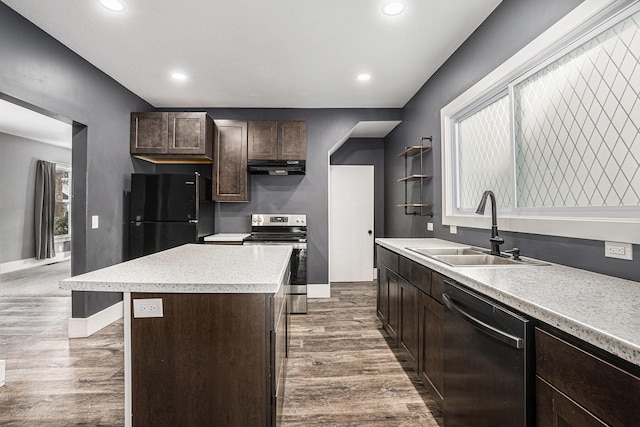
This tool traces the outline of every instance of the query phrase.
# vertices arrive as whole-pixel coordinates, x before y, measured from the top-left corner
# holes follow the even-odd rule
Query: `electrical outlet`
[[[629,260],[633,260],[633,254],[632,245],[628,243],[614,242],[605,242],[605,257],[615,258]]]
[[[457,226],[453,225],[450,225],[450,234],[457,234]]]
[[[134,318],[162,317],[163,317],[163,307],[161,298],[150,298],[146,299],[134,299],[133,304]]]
[[[91,218],[91,228],[94,229],[98,229],[99,227],[99,216],[97,215],[93,215]]]
[[[434,227],[432,222],[428,222],[427,225],[427,230],[429,231],[433,231]]]

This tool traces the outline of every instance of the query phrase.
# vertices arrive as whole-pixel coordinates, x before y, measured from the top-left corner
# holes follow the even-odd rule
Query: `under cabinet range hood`
[[[305,160],[248,160],[248,169],[249,173],[254,174],[283,175],[305,175]]]

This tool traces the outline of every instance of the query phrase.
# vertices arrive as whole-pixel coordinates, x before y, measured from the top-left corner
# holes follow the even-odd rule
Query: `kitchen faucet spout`
[[[491,244],[491,254],[494,255],[500,256],[500,245],[505,242],[503,238],[499,237],[498,233],[497,218],[497,210],[495,197],[494,193],[490,190],[486,190],[483,194],[479,205],[476,211],[477,214],[483,215],[485,210],[487,198],[489,197],[491,202],[492,216],[492,221],[491,236],[490,240]]]

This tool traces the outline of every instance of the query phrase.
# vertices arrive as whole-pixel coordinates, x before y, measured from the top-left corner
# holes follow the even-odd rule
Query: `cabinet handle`
[[[447,294],[443,294],[443,301],[445,306],[472,325],[481,331],[495,339],[517,349],[521,349],[524,348],[524,339],[508,334],[485,323],[469,314],[454,303]]]

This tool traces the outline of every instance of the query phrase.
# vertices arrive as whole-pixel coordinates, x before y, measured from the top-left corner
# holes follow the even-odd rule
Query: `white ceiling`
[[[0,99],[0,132],[44,142],[67,148],[72,148],[72,126],[59,120],[47,116],[9,102]]]
[[[501,0],[403,0],[407,9],[399,16],[391,17],[380,14],[381,6],[389,0],[125,0],[125,12],[109,12],[95,0],[1,0],[133,92],[156,107],[345,108],[403,107],[425,82],[495,8]],[[172,81],[169,74],[179,70],[189,77],[183,82]],[[371,79],[365,82],[355,80],[358,73],[370,73]]]

